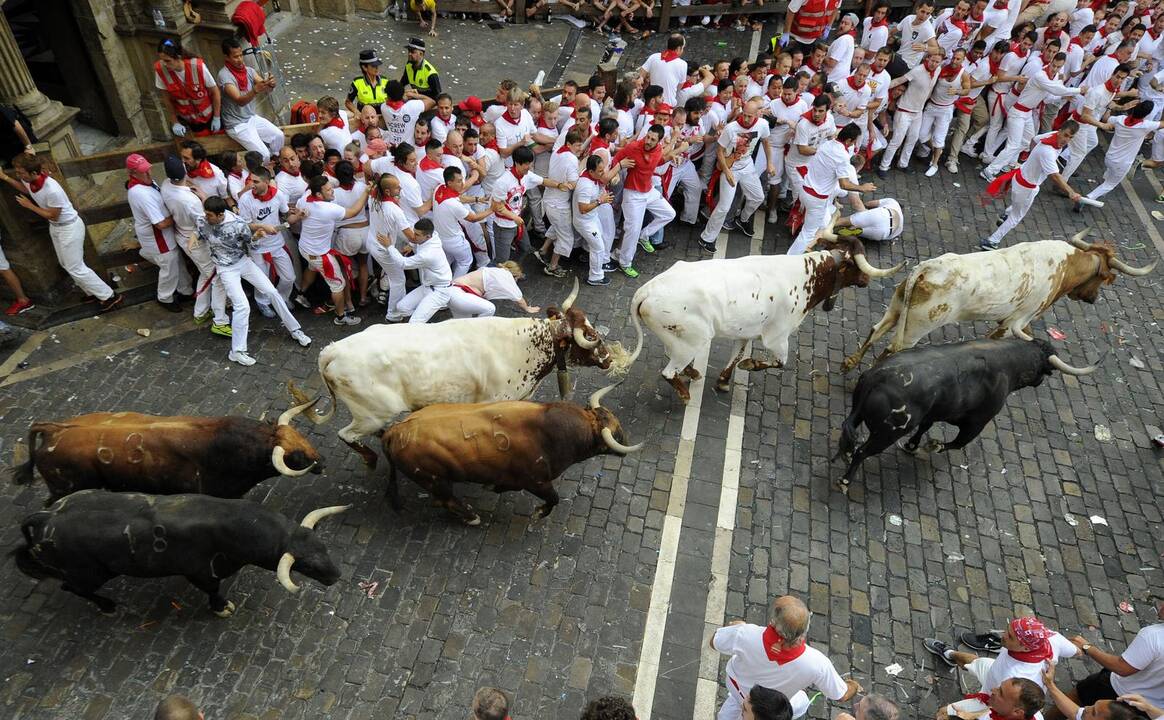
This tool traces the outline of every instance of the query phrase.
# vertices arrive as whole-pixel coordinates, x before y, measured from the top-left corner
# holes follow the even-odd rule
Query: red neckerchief
[[[351,191],[354,187],[354,181],[346,184],[342,183],[339,186],[339,188],[345,191]]]
[[[783,648],[779,651],[773,652],[771,646],[782,639],[779,633],[774,628],[768,627],[764,630],[762,638],[764,649],[768,659],[775,662],[779,665],[785,664],[800,657],[807,648],[807,644],[803,642],[796,646],[789,648]]]
[[[269,183],[267,191],[264,195],[259,195],[252,187],[252,194],[255,199],[261,202],[265,202],[271,200],[276,195],[277,189],[274,183]]]
[[[556,124],[546,123],[544,115],[539,114],[537,125],[538,128],[551,129],[556,129]]]
[[[610,143],[603,138],[596,135],[591,140],[590,150],[592,152],[598,149],[605,148],[610,148]]]
[[[856,32],[855,28],[844,34],[850,36],[855,39],[857,35]]]
[[[556,154],[559,154],[571,152],[570,148],[567,144],[563,144],[556,152]]]
[[[855,91],[861,90],[864,86],[863,82],[859,85],[855,83],[855,76],[850,76],[847,78],[847,82],[851,89]],[[788,103],[785,103],[786,106],[789,106]]]
[[[390,100],[383,103],[395,111],[399,111],[404,104],[405,104],[405,100],[393,101]]]
[[[974,699],[978,700],[984,704],[987,704],[989,711],[989,716],[990,720],[1004,720],[1004,716],[997,714],[988,704],[990,695],[986,693],[977,693],[965,695],[965,699]]]
[[[869,23],[871,28],[875,28],[888,26],[889,22],[887,16],[881,19],[881,20]]]
[[[1106,24],[1098,30],[1098,34],[1099,34],[1101,38],[1105,38],[1114,30],[1111,28],[1109,28]]]
[[[594,176],[587,170],[581,173],[580,177],[585,178],[593,182],[601,187],[605,184]]]
[[[510,172],[517,181],[520,186],[521,184],[522,176],[517,175],[516,166],[511,166],[509,169]]]
[[[679,54],[678,51],[672,50],[665,50],[660,55],[661,60],[665,62],[669,62],[679,58]]]
[[[293,171],[285,170],[285,169],[280,171],[284,173],[294,177],[299,177],[301,173],[300,170],[297,169]]]
[[[420,170],[425,171],[437,170],[442,169],[443,166],[438,162],[431,160],[427,155],[420,160],[419,166]]]
[[[516,125],[520,123],[521,119],[520,111],[517,119],[511,119],[507,111],[501,115],[500,118],[505,121],[512,125]]]
[[[243,176],[242,175],[242,171],[238,171],[232,170],[228,173],[231,177],[235,177],[241,180]]]
[[[952,63],[948,63],[940,68],[940,78],[948,81],[955,77],[964,69],[960,66],[955,68]]]
[[[442,184],[434,191],[434,202],[438,205],[448,199],[455,198],[459,198],[459,193],[458,193],[447,186]]]
[[[485,122],[484,118],[479,115],[475,115],[469,118],[471,125],[478,127],[484,126]]]
[[[332,167],[324,165],[323,173],[333,178],[337,177],[336,176]]]
[[[131,175],[128,179],[126,186],[127,190],[131,189],[132,187],[140,185],[143,186],[153,187],[154,189],[158,189],[155,183],[149,182],[144,182],[133,177]]]
[[[327,202],[321,197],[316,197],[315,194],[310,193],[306,195],[306,202]]]
[[[1029,50],[1019,45],[1012,48],[1011,52],[1021,59],[1025,59],[1029,55]]]
[[[234,78],[239,91],[243,93],[247,92],[249,85],[249,73],[246,65],[242,65],[241,69],[236,69],[231,63],[227,62],[225,66]]]
[[[694,81],[689,80],[686,80],[680,85],[680,89],[685,89],[689,87],[691,87],[697,83],[692,82]]]
[[[1143,122],[1143,118],[1134,118],[1131,116],[1126,116],[1123,124],[1127,127],[1133,127]]]
[[[361,162],[353,162],[354,172],[358,175],[364,172],[364,164]]]
[[[977,16],[974,15],[973,11],[971,11],[969,17],[973,20],[978,23],[982,22],[984,18],[984,14],[980,14]]]
[[[1041,647],[1034,650],[1022,652],[1008,651],[1009,656],[1021,662],[1034,663],[1040,663],[1052,659],[1053,655],[1051,646],[1048,641],[1044,641]]]
[[[28,184],[31,192],[40,192],[49,176],[46,172],[41,172]]]
[[[821,72],[820,68],[813,65],[810,58],[804,62],[804,65],[814,72],[814,74]]]
[[[742,117],[736,119],[736,123],[744,130],[748,130],[755,126],[758,121],[758,115],[748,124],[744,124]]]
[[[823,91],[823,86],[817,86],[809,89],[810,94],[812,94],[815,98],[821,95]]]
[[[1077,45],[1084,48],[1084,44],[1080,36],[1075,36],[1077,37],[1072,38],[1070,44]]]
[[[988,61],[990,72],[992,77],[998,74],[1001,67],[1001,60],[996,62],[988,57]]]
[[[967,25],[964,20],[953,20],[952,17],[947,19],[947,22],[957,28],[963,33],[963,37],[969,35],[969,29]]]
[[[1161,33],[1154,33],[1152,28],[1147,28],[1146,32],[1152,39],[1153,41],[1157,40]]]
[[[931,70],[928,71],[931,78],[935,77],[941,70],[941,66],[940,65]],[[925,67],[924,62],[922,67]]]
[[[343,120],[342,117],[338,115],[332,118],[332,120],[324,127],[336,127],[342,129],[346,129],[346,124]]]
[[[1109,78],[1104,84],[1106,89],[1113,94],[1117,92],[1118,85],[1113,85],[1113,79]]]
[[[195,169],[187,172],[190,176],[208,179],[213,178],[215,175],[213,165],[204,159],[203,159]]]
[[[1051,146],[1057,149],[1058,134],[1057,132],[1050,135],[1040,142],[1045,145]],[[1015,655],[1011,652],[1012,657]]]
[[[818,122],[813,120],[812,116],[813,114],[811,109],[800,116],[802,118],[807,120],[811,123],[817,126],[822,126],[827,119],[827,112],[825,118]]]
[[[442,154],[445,156],[450,156],[459,159],[460,156],[452,152],[447,146],[442,149]]]
[[[497,143],[496,138],[484,144],[485,149],[491,149],[495,151],[499,151],[499,147]]]

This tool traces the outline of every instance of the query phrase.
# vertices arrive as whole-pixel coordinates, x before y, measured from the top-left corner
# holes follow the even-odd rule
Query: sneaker
[[[996,630],[992,630],[985,633],[963,632],[959,637],[961,643],[974,650],[981,652],[989,652],[996,653],[1000,651],[1002,647],[1001,642],[1001,631]]]
[[[948,666],[953,667],[957,665],[950,656],[954,652],[947,643],[933,638],[924,638],[923,643],[925,649],[941,658]]]
[[[300,293],[294,297],[294,302],[300,306],[306,309],[313,309],[310,301],[305,294]]]
[[[926,177],[933,177],[938,173],[939,167],[938,165],[930,165],[926,171],[925,174]]]
[[[312,341],[301,329],[290,332],[291,337],[303,347],[308,347]]]
[[[549,267],[549,262],[540,249],[535,249],[532,254],[544,267]]]
[[[99,312],[103,313],[112,310],[118,306],[123,302],[124,298],[122,294],[116,294],[105,300],[99,302],[100,307]],[[207,320],[209,317],[209,312],[207,315]]]
[[[605,273],[615,272],[620,269],[618,265],[612,260],[603,264],[602,269]]]
[[[9,316],[15,316],[35,307],[34,303],[29,298],[24,300],[18,300],[14,302],[5,310],[5,314]]]
[[[956,161],[951,161],[946,163],[946,168],[949,173],[953,174],[957,174],[960,170]]]
[[[755,234],[751,222],[742,220],[738,217],[733,224],[734,228],[749,238],[754,238]]]
[[[408,318],[402,315],[396,315],[386,314],[385,321],[390,324],[397,324],[407,322]]]
[[[672,243],[664,242],[654,243],[654,247],[656,251],[664,250],[670,247]]]
[[[559,267],[552,267],[548,265],[543,268],[544,274],[558,278],[563,278],[569,275],[567,271]]]
[[[230,351],[228,355],[228,359],[243,366],[253,366],[257,361],[249,355],[246,351]]]
[[[333,321],[335,325],[346,325],[353,326],[361,323],[361,318],[352,314],[346,313],[344,315],[335,317]]]
[[[587,279],[586,284],[593,286],[606,286],[612,283],[610,279],[604,275],[602,278],[597,280]]]
[[[778,219],[778,212],[774,209],[766,212],[766,223],[776,223]]]
[[[994,157],[985,152],[983,152],[978,155],[978,159],[985,165],[989,165],[994,161]]]
[[[707,253],[711,254],[715,254],[717,250],[715,243],[708,243],[700,239],[697,241],[702,250]]]
[[[978,247],[980,250],[989,251],[998,249],[999,245],[990,243],[988,240],[984,240],[979,243]]]
[[[876,170],[876,175],[881,179],[886,179],[888,173],[887,169],[883,169],[879,167]]]
[[[161,306],[168,311],[176,313],[182,310],[178,303],[175,301],[165,302],[158,300],[157,303]]]
[[[996,227],[1001,226],[1007,219],[1008,215],[1005,213],[998,215],[996,223]]]
[[[923,158],[927,158],[931,155],[931,151],[929,147],[922,145],[917,148],[914,154],[916,157]]]
[[[632,266],[628,266],[626,267],[622,267],[621,270],[626,276],[633,279],[639,277],[640,273]]]
[[[844,237],[853,237],[860,236],[864,229],[857,227],[845,227],[837,230],[836,235]]]
[[[655,247],[647,237],[641,237],[639,240],[639,244],[643,251],[649,254],[653,254],[655,251]]]
[[[269,318],[273,318],[277,316],[274,310],[270,305],[264,304],[256,303],[259,311],[264,317]]]
[[[227,337],[232,337],[232,326],[224,324],[213,324],[210,329],[211,334]]]
[[[996,176],[992,173],[989,172],[988,168],[984,168],[979,174],[982,179],[988,182],[993,182]]]
[[[1158,203],[1164,203],[1164,193],[1162,193],[1156,197],[1155,201]]]

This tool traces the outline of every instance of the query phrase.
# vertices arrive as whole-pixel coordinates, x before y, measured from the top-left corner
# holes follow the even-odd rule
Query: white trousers
[[[1007,210],[1007,218],[989,238],[989,244],[998,245],[1004,237],[1019,224],[1029,210],[1039,192],[1039,188],[1027,188],[1016,181],[1012,182],[1010,192],[1010,204]]]
[[[571,205],[569,201],[562,203],[543,200],[543,208],[551,229],[546,233],[553,236],[553,252],[563,258],[568,258],[573,251],[575,242],[572,222]],[[454,272],[454,277],[459,276]]]
[[[880,170],[888,171],[896,153],[901,152],[898,162],[898,168],[907,168],[921,129],[921,117],[919,113],[906,111],[899,108],[894,116],[892,133],[888,146],[884,151],[880,163]]]
[[[406,296],[406,280],[403,267],[392,259],[386,248],[373,238],[369,238],[366,247],[372,258],[381,266],[384,276],[388,282],[388,291],[386,315],[386,321],[399,321],[404,319],[404,315],[399,312],[398,307],[401,300]]]
[[[452,287],[448,296],[448,308],[453,318],[490,317],[494,315],[497,309],[494,303],[480,296],[465,291],[459,288]]]
[[[1127,175],[1131,167],[1132,163],[1120,163],[1117,165],[1109,162],[1105,162],[1105,168],[1102,182],[1090,192],[1086,196],[1091,199],[1097,200],[1105,195],[1115,188]]]
[[[580,234],[589,257],[588,280],[600,280],[604,277],[603,264],[609,261],[609,252],[613,242],[613,237],[604,234],[600,223],[597,218],[575,218],[575,230]],[[593,210],[589,215],[594,216]]]
[[[154,248],[142,246],[139,251],[140,255],[145,259],[158,267],[159,271],[157,290],[157,301],[168,303],[173,301],[175,292],[186,294],[191,294],[193,290],[190,276],[182,259],[182,254],[177,247],[172,247],[165,253],[159,252]]]
[[[300,329],[300,324],[295,318],[264,272],[247,256],[232,265],[217,267],[218,275],[233,306],[231,346],[234,352],[245,352],[247,348],[250,309],[249,302],[242,288],[242,281],[245,280],[253,286],[256,295],[266,295],[284,326],[290,333]]]
[[[669,185],[667,189],[667,197],[671,198],[676,190],[681,187],[683,199],[683,212],[681,220],[687,223],[693,223],[697,222],[701,191],[704,186],[700,181],[697,169],[694,163],[688,160],[673,170]]]
[[[1077,170],[1086,157],[1098,144],[1096,126],[1080,123],[1079,129],[1069,142],[1068,147],[1070,156],[1061,174],[1064,180],[1069,180]]]
[[[919,137],[924,142],[928,142],[933,149],[941,149],[945,147],[945,140],[953,117],[954,105],[941,106],[930,103],[923,113]]]
[[[410,292],[397,304],[397,309],[401,314],[410,316],[409,323],[423,324],[428,322],[435,313],[448,306],[452,289],[450,286],[438,287],[421,285]]]
[[[278,294],[282,297],[285,302],[289,301],[292,289],[296,278],[295,271],[291,258],[283,246],[266,252],[251,251],[250,257],[255,264],[270,277],[273,272],[278,281],[275,285]],[[255,299],[259,305],[270,306],[264,295],[256,294]]]
[[[103,301],[113,296],[113,290],[97,274],[84,263],[85,224],[78,216],[72,222],[64,224],[50,224],[49,231],[59,264],[85,294]]]
[[[799,233],[786,254],[791,255],[803,254],[821,229],[825,226],[833,205],[831,198],[822,199],[810,194],[802,186],[799,197],[804,213],[804,220]]]
[[[442,248],[450,266],[452,277],[456,278],[467,273],[473,262],[473,251],[467,239],[463,235],[447,239],[442,237]]]
[[[1016,164],[1021,151],[1027,147],[1035,134],[1032,111],[1023,111],[1012,105],[1007,116],[1005,128],[1005,145],[985,171],[988,175],[996,175],[1009,166]]]
[[[720,175],[718,187],[718,196],[715,208],[700,236],[705,243],[714,244],[724,224],[738,189],[743,189],[745,200],[738,217],[749,218],[764,200],[764,192],[759,179],[751,165],[742,171],[732,170],[736,185],[729,184],[725,174]]]
[[[632,266],[639,239],[643,237],[651,237],[675,218],[675,212],[663,197],[659,190],[653,188],[647,193],[624,188],[622,204],[623,224],[623,234],[619,254],[619,263],[623,268]],[[652,215],[651,223],[644,227],[643,222],[645,214],[649,209]]]
[[[264,163],[270,160],[271,156],[277,156],[284,144],[284,135],[282,130],[264,118],[256,114],[244,122],[227,129],[226,134],[248,150],[255,151],[262,154]]]
[[[203,242],[191,249],[187,244],[178,243],[194,263],[199,272],[194,289],[195,298],[193,316],[198,319],[210,309],[214,325],[228,325],[230,321],[226,311],[226,294],[225,289],[211,258],[208,246]]]
[[[997,150],[1000,140],[1000,136],[1007,119],[1005,96],[991,91],[991,96],[989,100],[989,121],[986,131],[986,139],[983,152],[993,157]]]
[[[867,240],[883,241],[889,239],[892,233],[891,212],[886,208],[875,207],[854,213],[848,218],[853,227],[862,229],[861,240]]]
[[[1164,161],[1164,133],[1158,130],[1154,133],[1153,138],[1151,156],[1151,160],[1157,162]],[[1157,104],[1158,110],[1164,103],[1163,102]]]

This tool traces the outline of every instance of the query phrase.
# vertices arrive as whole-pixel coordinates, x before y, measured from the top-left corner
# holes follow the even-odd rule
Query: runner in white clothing
[[[915,69],[930,54],[940,49],[936,39],[936,31],[931,18],[934,9],[933,0],[919,0],[914,13],[903,18],[895,28],[895,34],[899,37],[900,43],[898,54],[900,58],[910,70]]]
[[[600,211],[605,207],[609,208],[613,202],[613,195],[607,189],[607,183],[618,178],[618,171],[609,172],[606,156],[594,153],[586,159],[586,169],[579,177],[572,197],[573,223],[575,229],[582,238],[589,257],[587,284],[594,286],[604,286],[610,283],[605,273],[614,271],[616,267],[611,261],[610,255],[614,240],[613,221],[608,228],[604,228]]]
[[[910,83],[908,87],[898,100],[894,118],[892,134],[888,146],[883,153],[877,173],[880,178],[885,178],[895,155],[900,148],[901,154],[897,166],[901,169],[907,168],[921,129],[921,120],[926,101],[931,96],[934,86],[937,84],[942,56],[940,50],[933,50],[927,54],[924,61],[915,67],[908,73],[892,81],[888,87],[891,89],[905,83]]]
[[[388,285],[388,292],[384,301],[387,306],[385,320],[390,323],[401,322],[406,318],[397,311],[398,303],[406,294],[406,280],[403,267],[388,252],[388,246],[402,247],[412,236],[413,232],[404,212],[398,204],[401,187],[397,177],[385,172],[378,179],[368,206],[369,226],[365,249],[381,267]]]
[[[757,97],[745,103],[736,119],[727,124],[719,136],[716,146],[716,159],[720,175],[718,181],[718,199],[701,236],[700,243],[705,252],[715,253],[717,237],[725,225],[737,188],[741,188],[745,195],[745,200],[731,228],[741,232],[750,238],[755,235],[750,219],[765,197],[751,157],[757,146],[761,145],[763,157],[770,157],[769,128],[767,122],[758,122],[763,101]],[[772,175],[776,169],[770,162],[766,169]]]
[[[860,47],[870,54],[875,53],[888,44],[890,29],[888,17],[891,8],[888,3],[879,0],[873,8],[872,14],[863,20]]]
[[[258,168],[251,174],[252,184],[250,191],[243,193],[238,200],[238,215],[246,222],[275,226],[290,225],[298,222],[301,217],[300,213],[291,211],[291,206],[287,195],[271,181],[270,172],[265,168]],[[287,239],[291,236],[288,229],[280,227],[280,233],[257,237],[251,251],[251,258],[260,269],[264,271],[275,285],[278,294],[288,303],[298,278],[287,247]],[[260,313],[269,318],[275,317],[275,311],[265,296],[258,294],[255,298]]]
[[[788,251],[788,255],[797,255],[805,252],[832,213],[834,205],[833,199],[841,189],[851,192],[873,192],[877,187],[870,183],[858,185],[850,180],[853,170],[851,162],[853,149],[861,135],[859,124],[851,124],[842,127],[835,140],[828,140],[821,144],[809,162],[800,191],[800,201],[804,210],[804,221],[799,233]]]
[[[181,312],[176,295],[190,296],[193,292],[192,282],[180,253],[176,251],[173,235],[173,221],[166,210],[158,186],[154,184],[149,174],[151,165],[142,155],[135,153],[126,157],[126,166],[128,174],[127,197],[134,221],[134,231],[139,244],[141,256],[159,268],[157,291],[157,301],[170,312]]]
[[[937,174],[946,141],[945,139],[952,120],[958,98],[967,95],[970,90],[970,78],[964,66],[966,52],[961,49],[955,49],[952,53],[950,61],[943,66],[924,110],[918,139],[928,147],[930,163],[925,175],[931,177]]]
[[[687,78],[687,62],[682,59],[685,43],[684,35],[676,33],[668,37],[666,50],[649,56],[639,71],[645,85],[655,85],[663,88],[663,102],[673,106],[679,104],[677,96],[679,87]]]
[[[1128,174],[1132,169],[1144,141],[1149,135],[1161,129],[1162,123],[1158,121],[1149,121],[1144,119],[1154,111],[1153,101],[1141,101],[1126,115],[1113,117],[1106,123],[1102,123],[1097,126],[1114,134],[1104,158],[1105,169],[1102,182],[1086,195],[1089,200],[1097,200],[1115,188]],[[1081,206],[1077,198],[1072,198],[1076,202],[1075,211],[1079,213]]]
[[[546,187],[543,191],[543,205],[550,227],[543,245],[534,254],[542,263],[545,274],[558,278],[565,277],[568,273],[559,266],[560,259],[569,257],[573,251],[575,243],[572,215],[571,196],[580,175],[580,157],[586,136],[582,128],[572,127],[565,133],[563,145],[551,155],[546,179],[554,181],[556,187]]]
[[[889,241],[901,236],[904,228],[904,213],[899,203],[894,198],[882,198],[874,200],[862,201],[858,193],[849,193],[849,198],[856,210],[853,214],[838,219],[835,224],[837,235],[859,234],[863,240]],[[847,232],[844,228],[852,228],[860,232]]]
[[[847,13],[841,18],[835,39],[830,43],[828,53],[824,62],[824,68],[829,82],[840,86],[851,73],[856,49],[856,33],[855,29],[858,19],[854,13]]]
[[[470,210],[470,204],[483,204],[487,197],[465,195],[466,190],[464,176],[459,167],[451,166],[444,169],[443,174],[444,183],[435,190],[433,198],[433,219],[435,232],[441,239],[442,247],[450,264],[454,277],[468,272],[473,260],[473,254],[469,239],[469,226],[480,222],[493,214],[492,206],[487,204],[484,210],[475,212]]]
[[[517,285],[517,281],[524,279],[524,273],[516,262],[508,261],[497,267],[484,267],[467,274],[453,278],[448,303],[448,309],[454,318],[483,317],[492,317],[496,312],[495,300],[508,300],[513,302],[522,310],[531,315],[539,313],[542,308],[529,305]]]
[[[1123,111],[1132,108],[1138,101],[1134,98],[1123,104],[1116,103],[1117,98],[1126,96],[1118,90],[1131,72],[1130,66],[1121,63],[1107,81],[1096,87],[1088,88],[1085,95],[1075,98],[1072,105],[1071,118],[1079,123],[1080,129],[1073,138],[1069,146],[1070,156],[1062,172],[1063,178],[1069,180],[1089,153],[1098,145],[1097,128],[1099,124],[1105,121],[1109,113],[1114,110]]]
[[[350,284],[350,261],[331,247],[337,223],[354,217],[364,210],[370,190],[370,186],[348,207],[334,203],[334,190],[325,175],[312,177],[308,184],[308,191],[295,206],[305,215],[301,222],[299,250],[308,266],[301,281],[301,287],[305,290],[311,286],[319,273],[323,276],[331,294],[335,313],[334,324],[339,325],[357,325],[362,320],[354,314]]]
[[[415,269],[419,271],[420,285],[405,296],[397,306],[398,312],[409,316],[409,323],[418,324],[427,323],[436,312],[447,307],[451,291],[452,272],[441,245],[440,238],[435,235],[433,223],[425,217],[415,223],[407,257],[393,245],[387,247],[388,254],[405,270]]]
[[[386,102],[380,107],[384,120],[384,138],[391,148],[402,143],[413,142],[416,122],[420,115],[432,109],[435,105],[434,101],[410,88],[406,90],[398,80],[389,80],[385,85]]]

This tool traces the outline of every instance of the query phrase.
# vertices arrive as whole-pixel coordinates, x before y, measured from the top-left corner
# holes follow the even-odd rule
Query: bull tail
[[[853,408],[842,424],[837,454],[832,457],[834,461],[840,458],[849,458],[855,450],[857,443],[857,429],[862,420],[865,395],[862,390],[860,382],[853,394]]]
[[[645,286],[636,292],[632,299],[630,310],[631,317],[636,330],[637,338],[636,345],[627,362],[627,367],[632,366],[641,352],[644,344],[644,334],[642,326],[640,313],[642,305],[646,299]]]
[[[314,407],[308,407],[303,414],[315,425],[321,425],[327,423],[335,415],[336,401],[336,395],[333,387],[327,376],[327,367],[330,362],[330,356],[327,348],[320,354],[319,365],[320,374],[324,384],[327,389],[331,399],[331,403],[326,413],[321,413]],[[299,405],[310,402],[309,398],[294,385],[292,381],[287,381],[288,388],[294,399],[295,403]]]
[[[904,280],[901,298],[901,305],[895,325],[893,337],[887,347],[887,352],[895,352],[905,349],[904,345],[909,317],[909,311],[911,304],[912,293],[916,282],[921,275],[916,269]],[[897,299],[896,292],[889,308],[892,309],[892,303]]]
[[[11,475],[12,482],[17,485],[25,485],[34,482],[34,471],[37,445],[48,433],[47,423],[36,423],[31,426],[28,436],[28,457],[27,461],[12,468]]]
[[[26,544],[13,550],[9,554],[13,559],[18,570],[29,577],[38,580],[54,577],[60,577],[59,572],[39,561],[34,555],[32,551],[33,546],[42,535],[44,525],[51,519],[52,513],[42,511],[34,514],[26,519],[22,524],[21,528]]]

